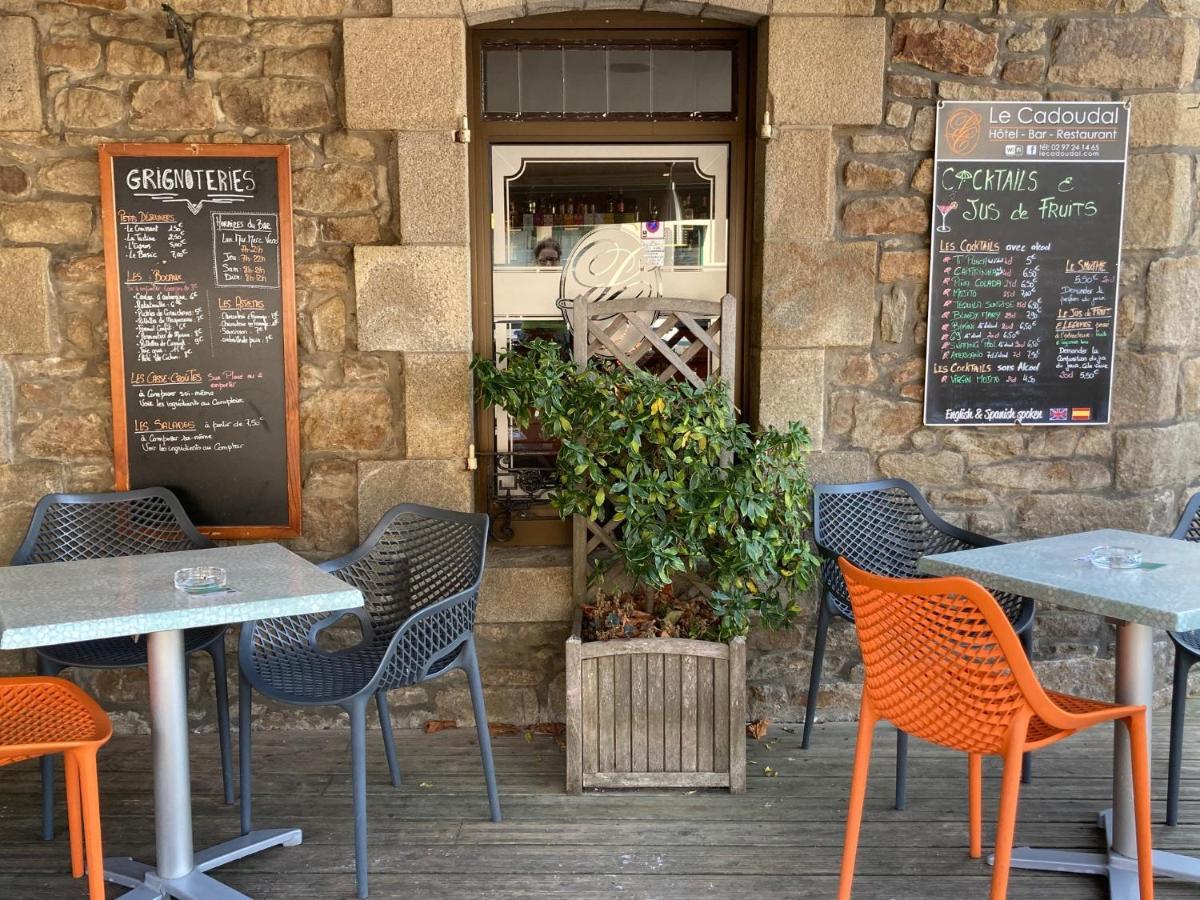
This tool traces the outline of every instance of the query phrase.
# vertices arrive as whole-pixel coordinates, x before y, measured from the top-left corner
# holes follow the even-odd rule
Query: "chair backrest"
[[[1196,493],[1191,498],[1183,511],[1171,537],[1177,539],[1200,543],[1200,493]]]
[[[406,619],[424,607],[453,595],[479,586],[485,561],[488,520],[487,515],[462,513],[413,504],[401,504],[388,511],[361,546],[347,555],[322,564],[321,568],[358,588],[362,592],[376,642],[387,643]],[[469,626],[473,625],[473,607]]]
[[[985,588],[965,578],[895,579],[871,574],[842,559],[838,561],[849,590],[866,676],[865,691],[873,711],[903,731],[929,741],[965,752],[996,753],[1002,751],[1012,723],[1020,709],[1050,705],[1001,606]]]
[[[956,551],[993,542],[952,526],[937,516],[915,486],[901,478],[846,484],[815,484],[813,490],[813,519],[814,541],[824,554],[822,574],[827,589],[838,599],[848,602],[848,594],[835,560],[839,555],[868,571],[897,578],[917,578],[917,561],[924,555]]]
[[[130,491],[87,494],[53,494],[44,496],[36,506],[25,538],[12,559],[12,565],[82,560],[207,548],[216,546],[199,533],[174,494],[164,488],[153,487]]]

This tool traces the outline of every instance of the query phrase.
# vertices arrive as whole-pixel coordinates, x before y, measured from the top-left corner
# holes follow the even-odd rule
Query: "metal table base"
[[[106,880],[133,889],[121,896],[127,900],[162,900],[167,897],[182,900],[250,900],[247,896],[225,885],[205,872],[275,846],[296,846],[303,840],[300,828],[258,830],[194,853],[192,834],[186,684],[186,658],[182,631],[151,632],[147,639],[155,805],[156,867],[127,858],[109,858],[104,861]]]
[[[1105,833],[1106,852],[1089,852],[1021,847],[1013,850],[1011,864],[1013,868],[1082,874],[1108,877],[1110,900],[1138,900],[1140,893],[1137,872],[1136,841],[1128,731],[1122,726],[1116,724],[1113,763],[1114,807],[1099,814],[1098,825]],[[1153,698],[1153,630],[1147,626],[1120,622],[1117,631],[1116,663],[1116,699],[1119,704],[1142,705],[1151,710]],[[1200,859],[1155,849],[1152,856],[1155,874],[1200,884]],[[1151,723],[1147,716],[1147,741]]]

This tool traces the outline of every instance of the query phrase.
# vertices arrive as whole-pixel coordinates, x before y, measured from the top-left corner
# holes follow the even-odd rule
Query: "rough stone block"
[[[1179,154],[1136,154],[1129,159],[1125,200],[1124,246],[1131,249],[1164,249],[1185,243],[1188,236],[1193,203],[1192,158]]]
[[[774,19],[770,22],[768,56],[768,87],[774,99],[774,117],[777,124],[822,125],[878,124],[882,118],[886,39],[886,22],[883,18],[799,17]]]
[[[1144,342],[1147,347],[1186,348],[1200,346],[1200,307],[1195,300],[1200,294],[1200,255],[1161,259],[1151,264],[1147,281],[1147,309]]]
[[[357,289],[358,343],[360,350],[395,350],[407,352],[439,352],[470,351],[471,331],[469,301],[468,255],[465,247],[427,246],[381,246],[355,248],[355,280]]]
[[[211,89],[207,83],[195,81],[155,81],[142,81],[134,85],[131,92],[129,125],[135,131],[207,131],[214,126],[214,118]]]
[[[1190,482],[1194,477],[1196,466],[1200,459],[1200,422],[1188,422],[1165,427],[1123,429],[1116,434],[1116,486],[1119,491],[1141,491],[1161,487],[1176,487]]]
[[[42,248],[2,248],[0,252],[0,283],[6,287],[0,294],[0,354],[44,354],[52,351],[51,312],[51,291],[49,279],[50,252]]]
[[[850,483],[868,480],[873,477],[870,454],[865,451],[855,450],[840,450],[836,451],[821,451],[810,454],[807,461],[810,478],[813,483]]]
[[[390,19],[348,19],[343,24],[344,67],[346,124],[349,128],[403,130],[451,130],[457,127],[459,117],[466,112],[465,85],[465,31],[462,19]]]
[[[375,180],[371,170],[367,167],[346,163],[328,163],[319,169],[311,168],[302,169],[294,173],[293,180],[295,207],[298,211],[322,215],[341,215],[372,210],[378,203]]]
[[[980,77],[992,74],[998,51],[998,38],[996,34],[981,31],[963,22],[932,19],[912,18],[898,21],[894,31],[892,44],[894,60],[914,64],[933,71]]]
[[[409,353],[404,355],[403,402],[405,422],[405,456],[410,459],[462,459],[466,454],[471,438],[472,411],[469,355],[460,353]]]
[[[92,203],[57,201],[40,201],[38,202],[0,203],[0,237],[15,243],[66,244],[82,244],[87,242],[92,228]]]
[[[33,19],[22,16],[2,16],[0,20],[0,131],[40,131],[43,127],[43,112],[38,65],[37,42],[37,28]]]
[[[396,140],[398,171],[398,200],[399,230],[402,243],[468,244],[470,239],[468,216],[468,166],[466,145],[456,142],[450,132],[413,132],[398,134]]]
[[[220,90],[222,106],[229,121],[238,125],[292,130],[321,128],[333,120],[325,88],[322,84],[287,78],[254,78],[238,79],[228,78],[221,81]]]
[[[837,149],[833,141],[830,128],[783,130],[766,145],[766,185],[764,216],[764,239],[768,241],[792,240],[798,238],[827,238],[832,234],[836,199],[834,186]]]
[[[761,347],[782,348],[870,345],[874,331],[876,244],[872,242],[789,244],[772,242],[764,245]]]
[[[399,503],[416,503],[462,511],[470,511],[473,501],[472,479],[463,459],[455,460],[393,460],[360,462],[358,468],[358,515],[360,539],[366,536],[388,509]]]
[[[1151,93],[1133,95],[1129,99],[1131,103],[1130,144],[1134,147],[1173,146],[1200,146],[1200,95],[1195,92]]]
[[[387,449],[396,443],[391,400],[387,390],[380,388],[355,387],[323,389],[304,399],[301,404],[301,428],[306,451],[373,452]]]
[[[899,197],[870,197],[854,200],[846,204],[843,214],[843,230],[847,235],[862,236],[897,234],[923,234],[929,229],[929,205],[924,197],[903,196]]]
[[[758,420],[762,427],[772,426],[783,429],[795,420],[808,428],[813,448],[819,450],[822,446],[824,431],[824,402],[826,389],[825,368],[825,351],[820,349],[794,350],[763,349],[760,353],[761,378],[759,387]]]
[[[568,548],[514,547],[490,548],[480,593],[477,620],[482,623],[541,622],[570,622],[574,616],[575,603],[571,593],[571,567]]]
[[[1048,76],[1050,82],[1115,89],[1134,88],[1156,89],[1188,86],[1193,80],[1200,51],[1200,32],[1195,20],[1176,20],[1148,17],[1122,19],[1090,18],[1067,19],[1054,43],[1052,62]]]
[[[1179,367],[1177,356],[1170,353],[1140,353],[1126,352],[1118,355],[1114,380],[1112,417],[1115,424],[1156,423],[1167,421],[1175,417]]]
[[[965,460],[961,455],[950,451],[929,452],[913,451],[883,453],[878,460],[879,470],[882,476],[902,478],[912,482],[923,489],[927,489],[931,486],[949,486],[961,483],[965,473]]]

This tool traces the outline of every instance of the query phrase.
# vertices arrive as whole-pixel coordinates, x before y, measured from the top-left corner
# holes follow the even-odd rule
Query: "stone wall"
[[[758,146],[760,202],[754,217],[754,288],[749,299],[751,417],[762,422],[806,421],[814,434],[813,472],[827,481],[895,474],[916,481],[948,517],[984,532],[1013,538],[1109,524],[1166,532],[1196,477],[1200,403],[1200,258],[1195,184],[1200,121],[1195,85],[1200,7],[1185,0],[658,0],[588,0],[586,7],[635,8],[732,20],[757,29],[760,110],[769,109],[776,133]],[[109,140],[286,141],[293,148],[305,534],[291,546],[314,559],[345,551],[393,502],[415,500],[466,509],[473,501],[464,462],[472,426],[467,365],[471,348],[467,150],[453,135],[466,108],[466,32],[480,22],[583,7],[583,0],[181,0],[174,7],[197,20],[197,78],[188,82],[155,0],[0,1],[0,281],[7,289],[0,301],[0,559],[12,552],[37,497],[51,490],[106,490],[113,480],[95,144]],[[932,135],[937,98],[1131,98],[1133,125],[1114,427],[1080,429],[927,429],[920,425]],[[527,722],[561,717],[561,646],[571,606],[561,557],[532,552],[495,556],[481,605],[480,640],[492,719]],[[1038,664],[1056,686],[1104,692],[1111,681],[1110,630],[1093,618],[1046,611],[1039,619]],[[812,634],[804,625],[790,633],[752,636],[751,712],[793,719],[803,714]],[[842,717],[856,710],[859,672],[849,628],[833,628],[822,710]],[[470,718],[464,683],[457,674],[436,687],[393,697],[398,724],[415,725],[427,718]],[[137,673],[86,677],[130,729],[142,725],[146,688]],[[327,724],[331,717],[272,708],[262,713],[265,725]],[[198,725],[211,727],[207,673],[193,681]],[[30,660],[6,653],[0,668],[18,670]]]

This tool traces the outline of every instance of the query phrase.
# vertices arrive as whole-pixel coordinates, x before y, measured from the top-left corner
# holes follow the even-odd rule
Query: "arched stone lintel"
[[[469,26],[510,19],[519,19],[540,15],[568,12],[618,10],[663,13],[722,20],[738,24],[753,24],[766,17],[770,0],[729,0],[725,3],[709,3],[702,0],[526,0],[520,3],[509,0],[463,0],[464,15]]]

